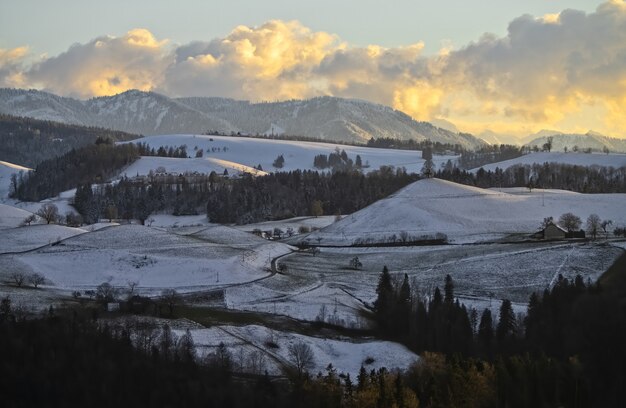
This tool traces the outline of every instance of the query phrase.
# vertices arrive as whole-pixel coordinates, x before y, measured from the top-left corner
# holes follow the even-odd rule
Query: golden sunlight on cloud
[[[19,47],[11,49],[0,49],[0,86],[13,87],[21,87],[26,86],[27,83],[22,66],[28,53],[28,47]]]
[[[27,49],[0,50],[0,83],[4,86],[38,87],[65,95],[88,97],[114,94],[133,88],[158,91],[171,96],[218,96],[252,100],[278,100],[326,95],[363,99],[392,106],[420,120],[442,118],[451,121],[464,131],[479,132],[486,129],[516,133],[543,128],[558,128],[565,131],[587,127],[616,136],[626,136],[626,14],[625,1],[612,0],[601,4],[594,13],[568,10],[539,17],[523,16],[512,21],[505,36],[486,35],[464,47],[454,48],[444,42],[438,55],[423,56],[424,43],[419,42],[399,47],[384,47],[374,44],[364,47],[349,46],[334,34],[314,31],[297,21],[271,20],[257,27],[238,26],[223,38],[177,45],[156,38],[149,30],[137,28],[120,37],[103,36],[85,44],[76,44],[60,55],[42,59],[28,67],[24,65]]]
[[[410,115],[417,120],[427,121],[437,116],[436,113],[439,108],[443,91],[435,88],[425,81],[417,81],[411,86],[400,89],[396,89],[394,93],[393,107]]]
[[[561,13],[549,13],[551,14],[546,14],[541,18],[543,22],[555,24],[559,22],[560,14]]]
[[[151,90],[161,81],[163,71],[170,62],[169,51],[165,49],[166,41],[157,41],[149,31],[144,29],[133,29],[121,38],[104,36],[85,44],[75,44],[65,52],[55,57],[44,59],[33,66],[25,75],[32,85],[59,93],[83,98],[116,94],[130,89]]]
[[[129,44],[138,46],[143,47],[155,48],[159,48],[163,46],[167,43],[167,40],[157,41],[151,32],[146,29],[141,28],[137,28],[129,31],[124,37],[125,41]]]

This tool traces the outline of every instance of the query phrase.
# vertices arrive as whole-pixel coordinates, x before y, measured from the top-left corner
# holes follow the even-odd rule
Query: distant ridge
[[[329,141],[360,142],[382,137],[421,141],[429,139],[434,142],[458,144],[466,148],[481,147],[485,142],[471,135],[442,129],[427,122],[417,122],[407,115],[389,107],[360,100],[331,97],[318,97],[313,99],[266,103],[254,103],[223,98],[171,98],[157,93],[132,90],[113,96],[99,97],[84,101],[60,96],[41,91],[2,88],[0,92],[0,113],[81,125],[105,127],[122,131],[147,135],[186,133],[201,133],[212,131],[229,134],[239,132],[245,134],[287,134]]]
[[[587,149],[591,149],[595,151],[602,151],[605,147],[612,152],[626,152],[626,139],[618,139],[605,136],[596,132],[590,131],[584,134],[564,134],[556,132],[551,134],[544,130],[542,134],[527,143],[528,147],[536,145],[541,148],[547,141],[548,137],[552,137],[552,150],[557,151],[564,151],[565,147],[571,152],[576,145],[580,150]]]

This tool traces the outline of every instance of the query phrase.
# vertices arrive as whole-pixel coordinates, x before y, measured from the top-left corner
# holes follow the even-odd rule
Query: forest
[[[374,310],[380,336],[401,342],[422,355],[426,352],[438,352],[446,356],[444,366],[461,368],[464,375],[482,375],[492,389],[485,394],[490,398],[475,406],[531,407],[544,406],[620,406],[622,399],[620,395],[626,382],[626,351],[623,346],[626,339],[625,281],[622,277],[626,258],[624,254],[605,275],[612,277],[608,286],[606,277],[597,284],[586,282],[578,275],[572,282],[560,276],[552,288],[530,296],[527,315],[514,315],[510,300],[502,299],[497,318],[486,308],[479,317],[475,308],[468,309],[455,298],[453,279],[448,275],[445,280],[443,292],[437,287],[429,297],[422,296],[410,285],[407,274],[401,282],[394,283],[389,270],[385,267],[380,276]],[[438,395],[417,389],[420,402],[428,401],[427,406],[457,406],[452,395]]]
[[[141,136],[123,132],[100,128],[66,124],[0,114],[0,160],[17,164],[28,167],[33,167],[45,160],[51,159],[62,155],[73,149],[93,144],[98,138],[116,141],[126,141],[136,139]]]
[[[520,187],[552,189],[560,189],[583,193],[626,193],[626,167],[617,168],[600,166],[584,166],[556,163],[548,163],[528,165],[516,165],[503,170],[498,168],[494,171],[481,169],[475,172],[470,172],[454,167],[450,161],[446,166],[435,173],[435,177],[459,183],[483,188],[506,187]]]
[[[174,177],[149,177],[144,180],[122,179],[119,183],[95,188],[80,186],[75,197],[76,207],[86,221],[96,219],[95,214],[104,215],[107,208],[114,206],[119,217],[144,221],[150,212],[164,212],[179,215],[199,214],[206,210],[208,218],[213,222],[224,223],[245,223],[307,215],[340,214],[356,211],[418,179],[416,175],[410,175],[403,171],[384,168],[365,175],[359,172],[320,173],[311,171],[280,172],[261,177],[246,175],[236,179],[228,179],[213,173],[209,176],[185,175]]]
[[[13,174],[11,178],[10,196],[25,201],[38,201],[55,196],[64,191],[72,189],[81,184],[88,183],[103,183],[118,174],[121,169],[130,164],[139,158],[139,149],[133,144],[126,144],[116,145],[109,139],[98,138],[95,144],[72,150],[58,157],[46,160],[38,164],[33,172]]]

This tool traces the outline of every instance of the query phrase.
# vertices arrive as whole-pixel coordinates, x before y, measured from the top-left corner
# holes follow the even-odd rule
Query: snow
[[[500,162],[489,164],[481,167],[486,171],[494,171],[496,168],[505,169],[515,165],[528,165],[548,163],[554,163],[584,166],[602,166],[618,168],[626,165],[626,154],[621,154],[587,153],[572,153],[554,152],[539,152],[527,154],[516,158]],[[470,170],[474,173],[478,168]]]
[[[7,228],[12,228],[17,227],[21,225],[22,221],[32,214],[31,212],[27,211],[4,204],[0,204],[0,229]]]
[[[117,287],[125,288],[129,282],[138,282],[138,293],[154,294],[165,288],[175,288],[181,292],[188,292],[220,289],[225,285],[238,284],[268,277],[271,258],[291,251],[285,244],[276,244],[264,241],[240,248],[208,241],[198,237],[185,236],[138,225],[121,225],[103,229],[69,238],[56,245],[9,257],[0,257],[0,270],[22,270],[26,273],[38,272],[46,277],[45,287],[62,289],[66,291],[93,288],[103,282],[108,282]],[[24,235],[30,238],[41,235],[35,231],[36,226],[30,229],[23,228],[3,235],[9,243]],[[239,231],[232,230],[233,234],[245,234]],[[222,230],[223,236],[228,231]]]
[[[352,245],[356,239],[383,242],[395,233],[397,238],[402,231],[414,236],[434,237],[438,233],[446,234],[450,243],[473,242],[504,237],[511,234],[532,234],[538,230],[544,218],[551,216],[557,219],[562,213],[571,212],[579,216],[583,221],[592,213],[598,214],[601,219],[609,219],[618,224],[626,224],[626,212],[624,208],[626,194],[588,194],[536,189],[524,194],[519,191],[510,193],[472,187],[437,179],[424,179],[411,184],[392,195],[346,217],[340,221],[307,236],[311,244],[319,239],[321,245]]]
[[[179,158],[157,157],[142,157],[125,169],[120,175],[131,177],[139,175],[148,175],[150,171],[156,172],[157,168],[162,167],[167,173],[174,174],[182,174],[188,172],[196,172],[204,174],[209,174],[213,171],[221,175],[226,168],[231,175],[233,172],[240,173],[244,172],[259,175],[266,175],[267,173],[257,170],[252,167],[238,163],[217,158],[208,157],[202,158],[189,158],[185,159]]]
[[[0,161],[0,202],[7,197],[10,189],[11,177],[12,174],[16,174],[22,171],[25,172],[31,171],[32,169],[15,164],[3,161]]]
[[[263,231],[273,231],[275,227],[280,229],[284,232],[286,232],[288,228],[292,228],[294,234],[298,234],[298,229],[301,227],[307,227],[310,229],[318,229],[323,228],[335,222],[335,216],[327,216],[311,217],[306,216],[302,217],[296,217],[287,219],[262,222],[258,223],[234,226],[233,228],[249,232],[253,232],[256,229]]]
[[[161,146],[177,146],[186,145],[188,154],[193,156],[195,147],[204,150],[204,157],[189,159],[145,157],[129,167],[124,173],[129,176],[146,174],[162,165],[168,172],[182,173],[186,171],[197,171],[203,173],[214,171],[221,173],[226,168],[240,172],[244,171],[255,174],[254,167],[260,164],[265,172],[275,171],[316,170],[313,166],[314,156],[321,154],[330,154],[337,148],[346,152],[353,162],[359,154],[364,165],[368,163],[369,167],[362,170],[366,172],[377,170],[382,166],[405,167],[408,172],[420,172],[424,163],[420,151],[414,151],[372,148],[324,143],[276,140],[255,138],[200,135],[162,135],[146,137],[135,141],[147,144],[156,149]],[[433,162],[438,167],[450,160],[455,161],[458,156],[433,156]],[[280,153],[285,157],[284,168],[276,169],[271,165]],[[211,148],[220,148],[219,152],[212,152]]]
[[[197,349],[201,357],[214,351],[222,342],[232,354],[235,368],[242,371],[250,370],[249,363],[251,353],[255,352],[264,354],[265,367],[271,375],[282,375],[281,365],[292,366],[292,360],[289,354],[289,346],[298,343],[304,343],[312,349],[314,365],[308,370],[314,374],[325,371],[329,363],[340,373],[350,374],[352,378],[356,378],[362,365],[368,370],[385,367],[389,370],[398,369],[405,369],[418,360],[418,356],[403,346],[394,342],[373,340],[351,341],[347,339],[332,339],[308,336],[290,332],[272,330],[262,326],[254,325],[245,326],[215,326],[205,329],[191,329],[190,331]],[[270,348],[265,344],[269,341],[275,343],[279,348]],[[179,336],[185,333],[181,330],[173,330]],[[369,364],[365,362],[370,357],[375,361]]]
[[[48,225],[35,225],[3,230],[0,236],[0,254],[15,252],[23,252],[35,249],[47,245],[59,242],[68,238],[88,232],[85,229],[68,227],[54,224]]]

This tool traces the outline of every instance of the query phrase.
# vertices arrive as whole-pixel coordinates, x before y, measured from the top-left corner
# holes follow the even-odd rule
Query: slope
[[[572,212],[584,220],[592,213],[596,213],[603,219],[611,219],[616,224],[626,224],[626,218],[623,205],[626,200],[626,194],[599,194],[591,195],[551,190],[535,190],[531,193],[511,194],[462,185],[438,179],[425,179],[413,183],[389,197],[379,201],[309,236],[309,242],[324,245],[350,245],[356,242],[388,243],[391,238],[400,242],[403,231],[416,238],[434,238],[438,234],[446,234],[450,242],[472,242],[503,237],[510,234],[529,234],[537,231],[543,218],[551,216],[557,218],[565,212]]]
[[[187,145],[188,154],[193,156],[196,151],[202,149],[204,153],[202,158],[184,159],[153,157],[144,157],[124,171],[127,176],[144,175],[158,167],[162,167],[169,172],[182,173],[186,171],[206,173],[213,171],[221,173],[227,168],[229,173],[245,171],[256,173],[252,168],[260,165],[264,171],[276,171],[272,164],[278,155],[283,155],[285,162],[280,171],[305,170],[314,170],[313,161],[316,155],[333,153],[336,148],[343,149],[353,161],[360,155],[363,163],[369,165],[364,171],[378,170],[380,166],[406,167],[407,171],[419,173],[424,163],[420,151],[384,149],[343,145],[339,146],[327,143],[287,141],[242,137],[194,135],[161,135],[147,137],[137,140],[152,147]],[[449,160],[455,161],[457,156],[433,156],[433,162],[438,168]]]

